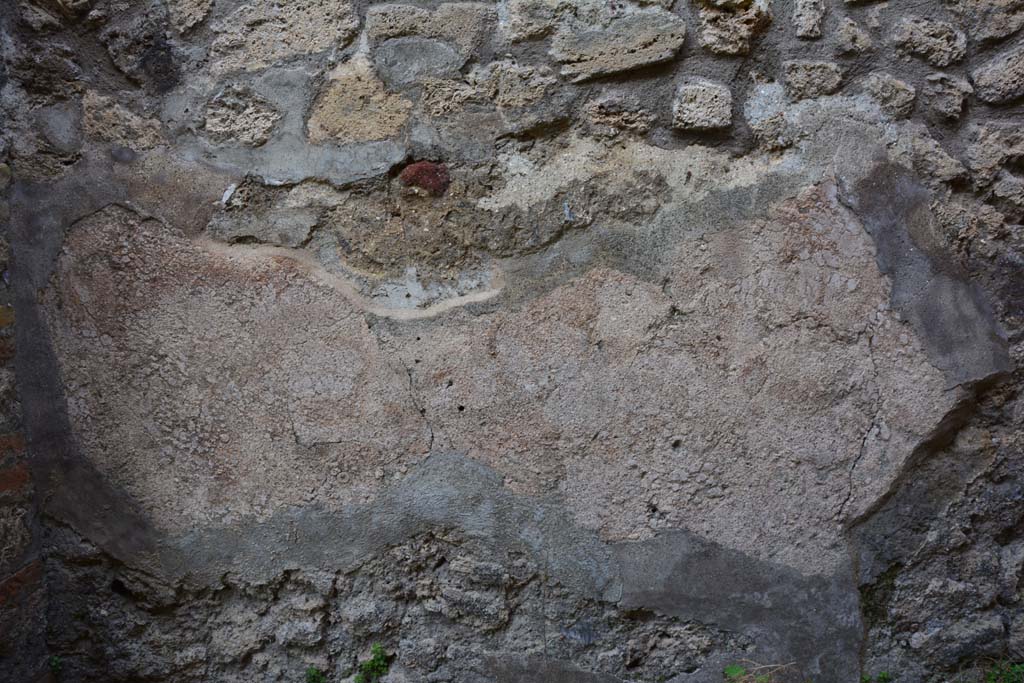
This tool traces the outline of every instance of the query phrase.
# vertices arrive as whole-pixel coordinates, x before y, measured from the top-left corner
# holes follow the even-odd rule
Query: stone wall
[[[1024,660],[1024,404],[1019,397],[1024,333],[1024,4],[1016,0],[928,0],[914,4],[833,0],[508,0],[477,2],[331,0],[19,0],[0,9],[4,218],[11,257],[5,288],[0,486],[0,567],[0,679],[82,681],[300,681],[312,667],[332,681],[352,680],[374,644],[384,647],[392,681],[722,681],[725,666],[760,667],[775,682],[845,683],[888,674],[905,683],[981,680],[995,662]]]
[[[46,617],[46,601],[42,555],[42,532],[40,528],[28,453],[26,447],[15,375],[15,317],[10,280],[10,248],[4,240],[0,245],[0,383],[0,671],[11,680],[34,681],[49,671],[45,633]],[[0,165],[0,184],[9,182],[9,167]]]

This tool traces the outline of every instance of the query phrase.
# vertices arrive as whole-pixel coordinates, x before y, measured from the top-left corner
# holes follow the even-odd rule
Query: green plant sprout
[[[376,683],[388,673],[389,667],[389,659],[387,654],[382,646],[378,644],[374,644],[371,648],[371,658],[359,665],[359,672],[354,679],[354,683]]]

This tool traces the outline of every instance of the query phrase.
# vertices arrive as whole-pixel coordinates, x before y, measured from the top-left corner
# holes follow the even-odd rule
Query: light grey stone
[[[426,78],[452,78],[458,75],[460,70],[466,59],[451,45],[434,39],[414,37],[406,37],[387,40],[377,47],[373,54],[373,62],[378,74],[385,83],[393,87],[407,85]]]
[[[987,103],[996,104],[1007,103],[1024,96],[1024,42],[1000,53],[973,71],[971,75],[977,97]]]
[[[562,74],[575,82],[606,76],[672,60],[683,45],[686,33],[686,25],[678,16],[662,10],[654,10],[628,15],[614,20],[605,28],[575,28],[561,31],[553,38],[550,54],[562,65]]]

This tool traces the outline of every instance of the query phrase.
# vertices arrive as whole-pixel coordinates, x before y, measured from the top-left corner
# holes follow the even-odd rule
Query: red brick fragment
[[[0,582],[0,606],[5,605],[38,583],[42,575],[42,561],[35,560],[6,579]]]
[[[10,433],[0,434],[0,456],[23,453],[25,449],[25,443],[23,435],[19,432],[12,432]]]
[[[10,491],[18,491],[25,487],[28,483],[30,478],[28,468],[23,462],[19,464],[5,469],[0,469],[0,494]]]
[[[414,186],[422,189],[434,196],[440,196],[444,194],[450,185],[450,180],[446,164],[427,161],[420,161],[408,165],[402,171],[399,176],[400,181],[407,186]]]

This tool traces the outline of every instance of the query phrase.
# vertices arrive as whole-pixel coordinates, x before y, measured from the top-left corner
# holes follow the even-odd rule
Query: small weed
[[[751,662],[744,662],[745,666],[741,664],[730,664],[723,669],[724,679],[729,683],[777,683],[777,676],[792,665],[761,665]]]
[[[866,674],[861,676],[861,683],[892,683],[894,679],[893,675],[887,671],[883,671],[875,676],[868,675]]]
[[[374,644],[371,648],[371,658],[359,665],[359,672],[354,679],[354,683],[375,683],[385,676],[388,672],[389,668],[389,659],[383,647],[378,644]]]
[[[48,665],[52,673],[56,676],[60,674],[63,668],[63,662],[61,657],[56,655],[52,655],[48,661]]]
[[[306,683],[327,683],[327,677],[321,670],[313,666],[311,666],[306,669],[305,678]]]
[[[1012,664],[1008,662],[998,662],[985,672],[985,683],[1024,683],[1024,663],[1020,663]]]
[[[738,681],[743,679],[747,674],[747,670],[743,667],[737,664],[732,664],[727,666],[726,666],[723,672],[726,680],[731,681]]]

